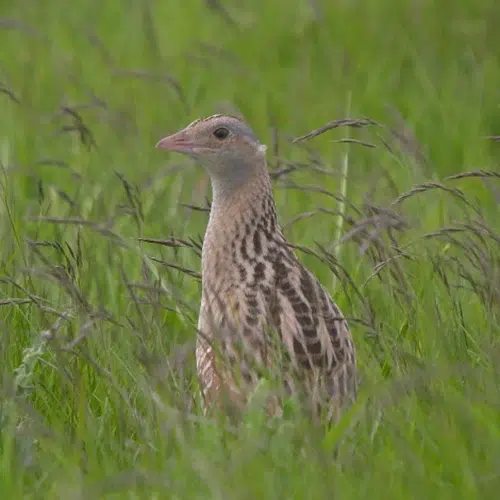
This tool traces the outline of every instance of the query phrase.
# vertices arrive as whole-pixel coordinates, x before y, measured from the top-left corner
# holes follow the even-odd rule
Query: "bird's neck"
[[[243,175],[237,175],[226,177],[215,177],[211,179],[212,187],[212,204],[210,222],[217,220],[225,220],[226,225],[231,220],[238,219],[242,216],[245,216],[255,210],[258,217],[260,207],[265,199],[270,199],[274,209],[274,204],[271,184],[266,165],[259,166],[256,166]]]
[[[271,239],[281,238],[282,232],[278,225],[272,188],[267,168],[254,172],[246,179],[245,183],[237,186],[233,184],[229,186],[219,179],[212,180],[213,197],[209,221],[204,239],[202,263],[205,277],[216,276],[222,276],[233,267],[239,265],[242,260],[264,258],[263,251],[269,251]]]

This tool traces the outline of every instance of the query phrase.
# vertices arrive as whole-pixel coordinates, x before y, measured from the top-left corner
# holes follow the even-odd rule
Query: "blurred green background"
[[[2,240],[0,282],[0,359],[2,401],[0,405],[0,490],[9,498],[441,498],[497,498],[500,482],[499,310],[500,302],[500,105],[500,5],[492,0],[453,2],[449,0],[333,0],[231,0],[41,1],[3,1],[0,7],[0,236]],[[335,429],[322,432],[297,413],[278,422],[267,422],[256,400],[238,427],[221,418],[204,419],[198,405],[193,351],[200,292],[199,246],[206,223],[210,188],[205,172],[186,158],[153,149],[159,138],[215,111],[243,115],[268,148],[280,218],[290,241],[315,251],[299,255],[330,290],[350,321],[358,350],[362,384],[359,401]],[[368,117],[377,124],[358,128],[339,127],[307,141],[292,144],[291,140],[336,119]],[[142,242],[138,238],[169,239],[170,246]]]

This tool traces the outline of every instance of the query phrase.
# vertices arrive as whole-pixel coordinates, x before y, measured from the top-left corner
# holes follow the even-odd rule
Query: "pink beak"
[[[183,130],[174,134],[167,136],[163,138],[156,144],[155,148],[163,149],[175,152],[186,153],[192,153],[193,149],[197,147],[197,144],[188,138],[186,133]]]

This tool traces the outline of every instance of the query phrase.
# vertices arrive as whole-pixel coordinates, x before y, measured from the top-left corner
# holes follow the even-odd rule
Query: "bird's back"
[[[248,392],[257,382],[263,371],[267,370],[282,377],[285,384],[292,392],[307,392],[319,403],[326,400],[333,412],[356,396],[356,361],[355,350],[347,323],[341,313],[317,278],[304,267],[287,244],[276,218],[272,196],[268,195],[250,204],[252,208],[222,222],[213,213],[205,236],[203,254],[203,297],[200,311],[197,362],[200,381],[206,398],[210,401],[219,398],[221,391],[226,391],[232,398],[244,403]],[[217,359],[216,350],[222,355]]]

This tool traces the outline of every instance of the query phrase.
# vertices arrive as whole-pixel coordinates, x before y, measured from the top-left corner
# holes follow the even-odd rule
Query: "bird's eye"
[[[226,128],[222,127],[217,129],[213,132],[213,134],[217,139],[222,140],[228,137],[229,135],[229,130]]]

